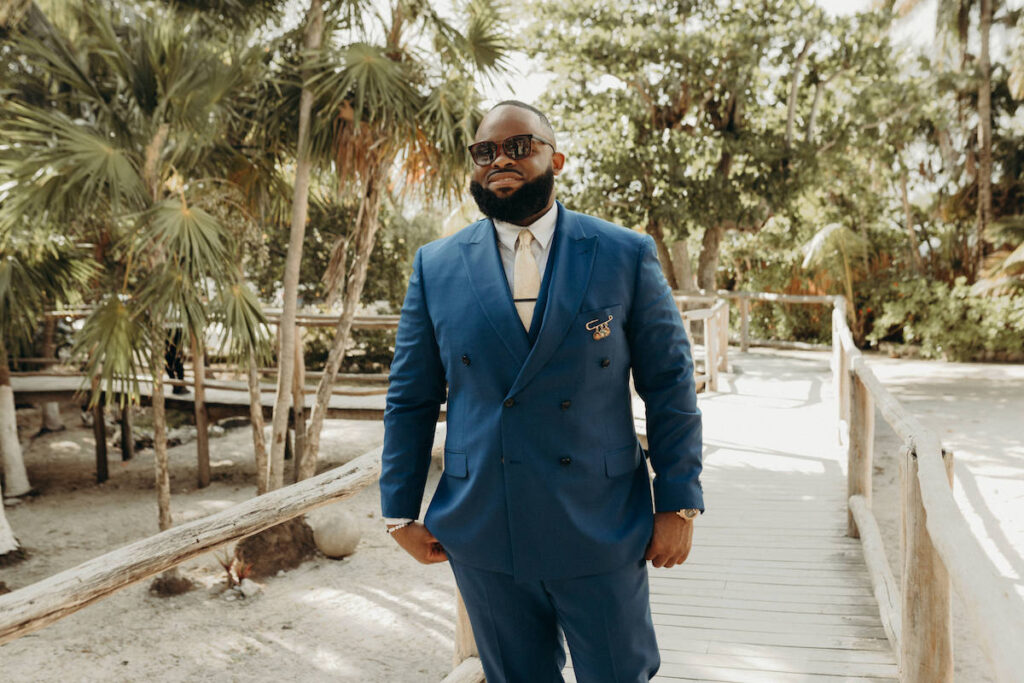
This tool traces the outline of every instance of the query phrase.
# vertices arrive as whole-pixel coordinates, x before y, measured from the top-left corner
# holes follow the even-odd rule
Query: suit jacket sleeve
[[[384,419],[385,429],[380,485],[383,517],[418,519],[430,462],[434,433],[441,403],[445,400],[446,386],[444,370],[426,302],[423,278],[421,249],[416,255],[397,331]]]
[[[634,383],[646,406],[649,455],[655,474],[654,487],[655,509],[659,512],[692,508],[705,509],[699,477],[702,469],[702,434],[701,415],[696,403],[694,371],[690,345],[683,328],[681,318],[656,256],[654,240],[645,235],[638,257],[637,277],[627,332],[629,337]]]

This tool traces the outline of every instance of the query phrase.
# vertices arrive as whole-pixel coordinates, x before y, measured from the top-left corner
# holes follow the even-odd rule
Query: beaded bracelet
[[[412,521],[408,521],[385,529],[388,534],[392,534],[399,530],[404,528],[414,523]]]

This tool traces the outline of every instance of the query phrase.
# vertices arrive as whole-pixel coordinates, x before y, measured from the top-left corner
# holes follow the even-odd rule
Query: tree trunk
[[[269,491],[269,465],[264,434],[264,426],[261,396],[260,379],[255,354],[250,352],[248,363],[248,384],[250,400],[250,418],[253,434],[254,452],[257,486],[257,495],[261,495]]]
[[[305,373],[303,335],[303,327],[297,327],[296,332],[295,357],[295,367],[293,375],[293,427],[294,435],[293,446],[294,468],[295,482],[315,474],[315,462],[312,472],[303,477],[303,473],[309,468],[303,468],[303,459],[307,452],[305,445],[306,433],[305,388]]]
[[[24,463],[22,451],[17,431],[16,410],[8,363],[8,355],[4,341],[0,337],[0,458],[3,462],[3,469],[5,485],[5,495],[12,497],[22,496],[30,492],[31,488]]]
[[[900,180],[901,186],[901,195],[905,218],[905,222],[914,268],[918,274],[923,274],[924,268],[921,256],[914,226],[912,209],[909,199],[907,185],[907,170],[903,169]]]
[[[795,123],[797,99],[798,92],[803,75],[803,67],[808,55],[812,42],[809,38],[804,44],[794,63],[787,106],[787,122],[785,134],[785,145],[787,149],[792,146],[794,127]]]
[[[976,241],[976,250],[973,267],[974,280],[980,275],[985,255],[985,239],[987,228],[991,222],[992,208],[992,180],[991,93],[990,33],[993,13],[993,0],[980,0],[980,25],[979,29],[981,42],[978,64],[980,79],[978,94],[978,116],[979,120],[978,133],[979,152],[978,167],[978,203]]]
[[[4,509],[1,501],[0,503],[0,567],[5,564],[4,560],[21,550],[20,545],[12,530],[6,518]],[[0,501],[3,499],[3,490],[0,486]]]
[[[59,403],[54,401],[43,403],[42,410],[42,423],[39,434],[60,431],[65,429],[60,413]],[[56,318],[47,315],[44,320],[44,327],[41,352],[41,358],[54,358],[56,354],[55,342],[56,324]]]
[[[716,283],[716,274],[719,257],[720,246],[724,233],[724,228],[717,224],[712,226],[707,226],[702,241],[702,249],[699,257],[697,278],[699,288],[712,294],[717,290]]]
[[[298,476],[302,480],[315,474],[321,433],[333,387],[350,336],[353,319],[360,300],[367,273],[369,259],[374,246],[376,233],[379,226],[378,216],[382,198],[386,171],[390,164],[382,162],[374,168],[373,175],[369,178],[362,200],[365,206],[353,237],[355,254],[351,271],[346,278],[342,314],[338,323],[323,375],[318,386],[316,402],[312,410],[306,436],[304,458]]]
[[[685,238],[674,240],[670,248],[672,255],[673,270],[680,290],[687,293],[692,293],[696,291],[690,259],[688,252],[687,242]]]
[[[272,420],[272,435],[270,457],[270,490],[283,486],[285,440],[287,435],[294,364],[295,326],[299,273],[307,214],[312,162],[309,149],[311,112],[313,97],[311,90],[303,88],[300,101],[297,159],[289,244],[283,281],[284,296],[282,313],[278,327],[278,382]],[[320,48],[323,30],[322,0],[311,0],[307,18],[304,47],[309,53]]]
[[[152,398],[151,403],[152,413],[154,448],[155,485],[157,492],[159,531],[165,531],[173,525],[170,507],[170,489],[168,463],[165,404],[163,375],[164,371],[164,354],[165,342],[162,324],[158,324],[153,344],[151,363],[152,385]]]
[[[203,340],[190,333],[194,378],[193,388],[194,396],[194,416],[197,433],[197,488],[204,488],[210,485],[210,467],[208,417],[205,402],[205,350]]]
[[[675,290],[679,289],[679,284],[676,277],[675,269],[670,252],[665,242],[664,233],[661,223],[653,217],[649,216],[647,226],[647,232],[654,239],[661,268],[671,289]]]

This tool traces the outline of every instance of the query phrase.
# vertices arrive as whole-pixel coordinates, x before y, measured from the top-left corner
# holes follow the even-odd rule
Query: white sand
[[[4,681],[199,681],[203,680],[394,681],[440,680],[451,668],[454,632],[454,582],[446,564],[423,566],[411,559],[383,532],[377,486],[371,486],[344,503],[359,519],[363,536],[355,556],[339,561],[321,557],[283,575],[260,580],[265,592],[251,599],[226,600],[223,572],[215,557],[226,551],[205,554],[182,565],[183,573],[200,584],[191,594],[160,599],[148,593],[149,580],[130,587],[51,626],[0,647]],[[84,428],[74,406],[66,406],[65,422],[71,429],[35,439],[25,452],[31,481],[44,495],[6,510],[12,528],[32,557],[20,565],[0,570],[0,578],[14,590],[158,530],[151,449],[122,464],[117,448],[110,451],[111,479],[95,486],[92,432]],[[204,490],[195,489],[195,443],[171,449],[173,515],[178,524],[238,503],[254,494],[251,431],[247,426],[211,441],[213,484]],[[343,463],[380,443],[383,426],[376,422],[330,421],[325,427],[322,451],[328,466]],[[38,431],[38,410],[19,411],[23,438]],[[437,471],[432,471],[427,495],[437,483]]]

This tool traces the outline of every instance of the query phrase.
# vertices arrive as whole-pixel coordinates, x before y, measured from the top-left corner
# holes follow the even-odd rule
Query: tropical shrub
[[[874,328],[867,338],[873,344],[888,341],[919,345],[922,357],[960,361],[977,360],[1019,360],[1024,358],[1024,297],[1003,296],[983,297],[972,295],[964,277],[959,277],[952,286],[940,281],[929,282],[922,279],[906,280],[898,283],[896,297],[884,303],[881,314],[874,322]]]

